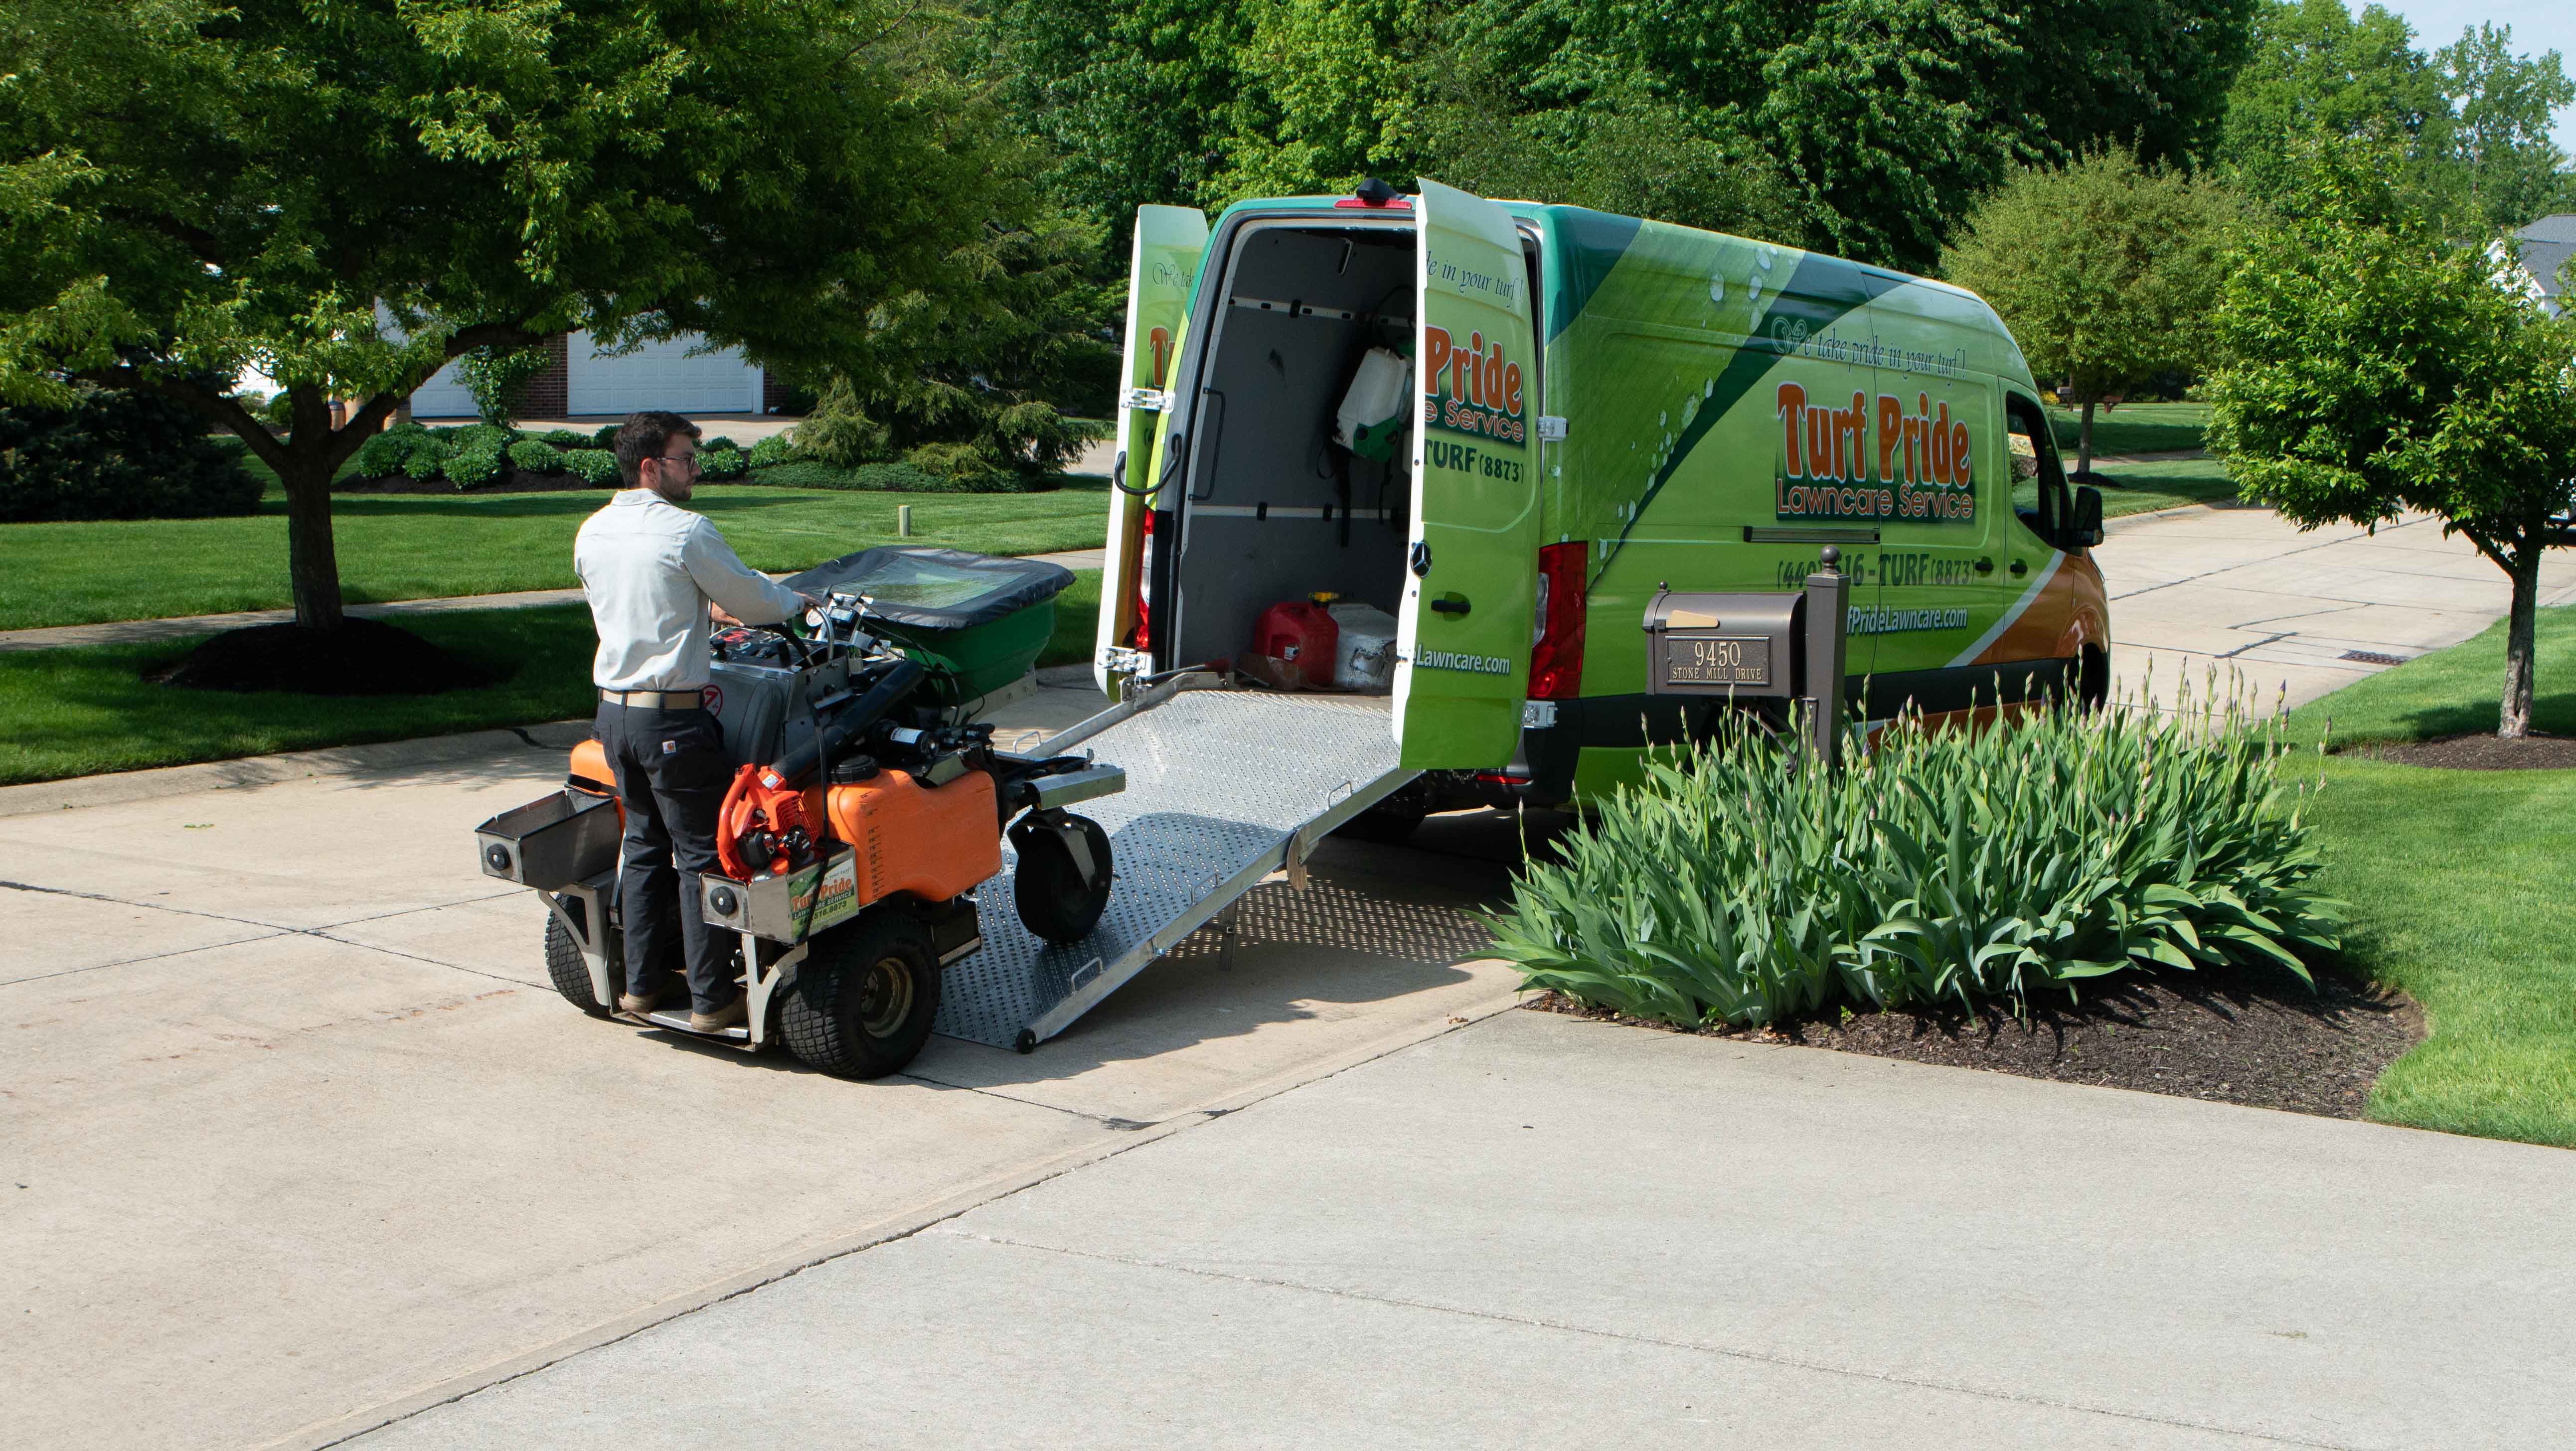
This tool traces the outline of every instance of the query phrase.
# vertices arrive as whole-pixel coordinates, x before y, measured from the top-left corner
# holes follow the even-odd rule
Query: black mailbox
[[[1651,600],[1643,625],[1649,636],[1649,694],[1733,696],[1742,698],[1791,697],[1803,694],[1805,592],[1737,593],[1679,593],[1661,589]]]

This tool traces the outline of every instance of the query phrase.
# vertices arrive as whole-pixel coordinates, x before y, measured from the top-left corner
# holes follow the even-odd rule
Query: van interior
[[[1400,603],[1410,514],[1409,443],[1381,462],[1334,444],[1337,412],[1365,354],[1375,346],[1411,353],[1414,304],[1415,232],[1410,225],[1251,224],[1240,236],[1223,278],[1224,309],[1211,323],[1187,468],[1170,636],[1156,641],[1165,664],[1233,659],[1248,649],[1263,610],[1322,590],[1395,614]]]

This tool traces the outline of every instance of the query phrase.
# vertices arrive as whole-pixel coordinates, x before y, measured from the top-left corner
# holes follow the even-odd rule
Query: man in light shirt
[[[663,1004],[676,967],[685,966],[693,1031],[718,1032],[746,1020],[732,956],[702,919],[699,878],[717,868],[716,834],[720,807],[732,773],[715,716],[706,706],[712,624],[785,621],[811,601],[743,565],[709,520],[679,507],[692,497],[700,428],[672,412],[633,413],[620,427],[613,449],[627,487],[584,523],[576,538],[575,561],[599,639],[593,677],[602,694],[596,721],[625,814],[620,891],[626,986],[618,1009],[639,1017]]]

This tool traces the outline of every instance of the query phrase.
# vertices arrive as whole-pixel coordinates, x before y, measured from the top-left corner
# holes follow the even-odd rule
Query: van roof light
[[[1387,182],[1371,176],[1354,189],[1353,197],[1335,202],[1337,208],[1356,207],[1374,209],[1395,206],[1409,208],[1410,203]]]

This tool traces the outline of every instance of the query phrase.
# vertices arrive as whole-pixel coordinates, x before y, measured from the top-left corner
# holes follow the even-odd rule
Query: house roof
[[[2545,297],[2556,298],[2562,290],[2561,271],[2571,256],[2576,256],[2576,213],[2560,213],[2542,218],[2514,233],[2520,242],[2522,265],[2538,284]]]

